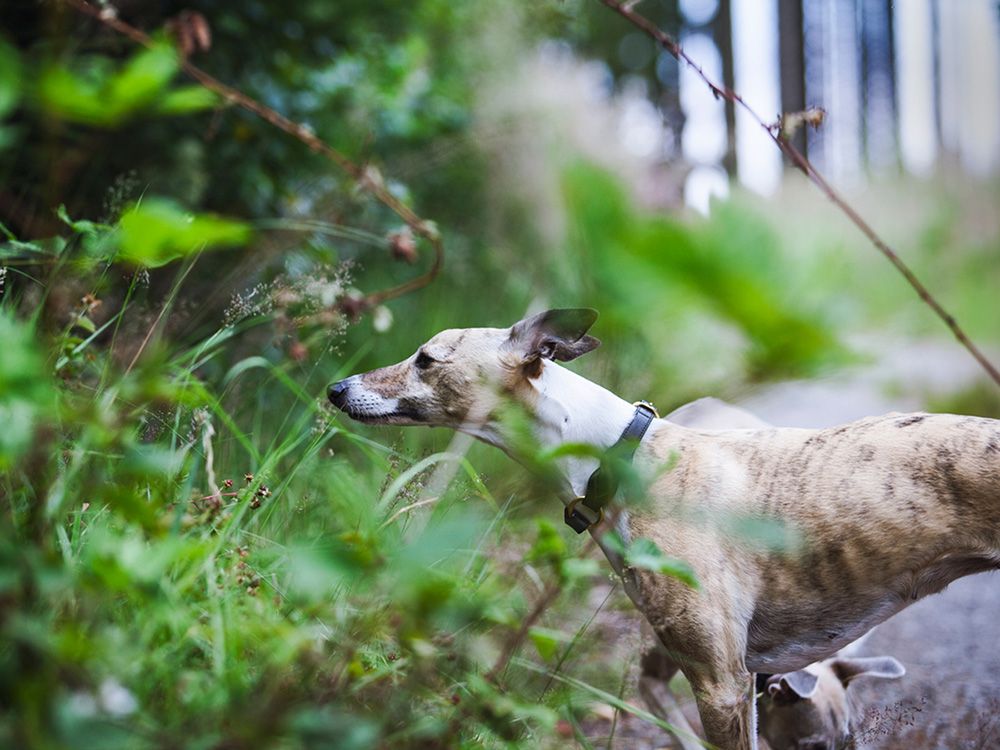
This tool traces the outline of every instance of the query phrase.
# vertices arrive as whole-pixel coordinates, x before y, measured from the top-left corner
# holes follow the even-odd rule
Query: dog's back
[[[748,666],[758,671],[780,672],[826,657],[910,603],[964,575],[1000,567],[1000,421],[952,415],[892,414],[821,430],[766,428],[752,430],[704,431],[668,426],[654,433],[643,457],[662,463],[676,455],[676,466],[658,478],[651,488],[652,507],[635,513],[633,535],[651,537],[666,553],[689,561],[708,588],[712,586],[718,570],[737,553],[753,566],[735,571],[754,602],[748,629]],[[753,548],[753,541],[732,533],[734,519],[762,519],[782,524],[800,543],[789,549]],[[667,583],[662,599],[677,594]]]

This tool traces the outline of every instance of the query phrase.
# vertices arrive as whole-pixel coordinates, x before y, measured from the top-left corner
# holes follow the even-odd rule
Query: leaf
[[[626,550],[625,545],[620,535],[616,529],[611,529],[601,536],[601,543],[604,547],[617,554],[624,557]]]
[[[37,90],[44,109],[50,114],[61,119],[98,127],[114,127],[143,111],[151,111],[161,114],[185,114],[202,110],[217,105],[216,95],[199,86],[186,86],[167,90],[179,67],[179,57],[171,44],[160,43],[150,48],[139,51],[117,72],[110,72],[99,57],[86,60],[80,72],[58,65],[52,65],[41,74]],[[2,85],[2,60],[0,60],[0,89]]]
[[[163,42],[152,47],[139,51],[109,83],[107,94],[110,106],[119,118],[150,104],[169,83],[177,72],[179,65],[178,52],[170,45]]]
[[[155,103],[154,108],[156,112],[166,115],[177,115],[193,113],[218,106],[219,99],[213,92],[201,86],[192,85],[177,88],[167,92]]]
[[[527,559],[534,561],[542,560],[550,562],[557,561],[566,554],[566,543],[555,527],[548,519],[540,518],[536,520],[538,528],[538,537],[527,555]]]
[[[3,343],[3,353],[0,357],[0,461],[0,471],[10,467],[29,447],[35,433],[35,427],[55,406],[55,394],[50,381],[46,376],[45,362],[37,344],[34,331],[31,327],[15,319],[0,308],[0,339]]]
[[[17,104],[21,96],[22,78],[21,65],[16,49],[0,37],[0,118],[6,116]]]
[[[84,315],[79,315],[74,324],[74,325],[83,329],[89,333],[93,333],[96,331],[96,327],[93,321]]]
[[[153,198],[144,200],[126,211],[122,216],[119,223],[120,258],[138,264],[155,267],[213,246],[233,246],[246,244],[253,234],[249,224],[210,214],[195,214],[188,212],[170,200]]]
[[[51,115],[63,120],[96,126],[107,126],[116,121],[116,114],[107,105],[101,95],[100,87],[92,81],[84,78],[63,67],[54,66],[45,70],[39,78],[38,93],[44,109]]]
[[[339,543],[335,542],[324,547],[293,546],[288,549],[285,571],[285,583],[288,593],[305,601],[322,601],[346,578],[356,575],[358,568],[344,558]]]
[[[754,515],[732,514],[724,519],[727,532],[742,541],[748,542],[757,547],[763,549],[788,551],[798,548],[802,542],[801,534],[788,524],[777,518],[770,518]]]
[[[588,558],[577,558],[571,557],[561,561],[560,572],[563,579],[567,581],[571,581],[583,578],[588,578],[600,573],[600,564],[596,560]]]
[[[559,631],[549,629],[540,627],[532,627],[529,631],[529,636],[540,656],[545,660],[550,660],[556,655],[559,645],[564,639],[563,634]]]
[[[61,204],[56,210],[56,214],[59,219],[73,229],[74,232],[85,234],[94,234],[103,226],[88,220],[74,220],[70,218],[64,205]]]
[[[698,583],[693,571],[687,563],[667,556],[659,549],[653,541],[646,538],[638,538],[629,545],[625,553],[625,563],[631,567],[642,568],[674,577],[693,588],[698,588]]]
[[[157,445],[138,444],[127,447],[122,461],[122,470],[130,475],[143,478],[162,477],[168,478],[174,476],[183,466],[185,458],[185,451]]]

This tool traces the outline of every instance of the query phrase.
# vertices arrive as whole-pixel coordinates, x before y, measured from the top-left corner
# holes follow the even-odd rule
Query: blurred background
[[[602,347],[572,367],[630,400],[648,397],[664,412],[706,394],[738,402],[778,425],[823,426],[900,408],[1000,416],[1000,391],[859,231],[787,162],[764,131],[598,0],[528,2],[344,0],[97,3],[103,13],[152,35],[146,49],[65,1],[5,0],[0,7],[0,495],[3,499],[0,567],[0,745],[15,747],[669,747],[665,728],[634,714],[639,622],[600,558],[560,524],[558,501],[494,449],[455,444],[447,431],[359,427],[325,409],[324,386],[345,375],[398,361],[443,327],[504,326],[548,306],[595,306]],[[818,106],[823,123],[798,129],[792,140],[906,261],[995,363],[1000,357],[1000,189],[1000,2],[986,0],[644,0],[635,9],[675,36],[710,78],[736,89],[765,122]],[[984,635],[947,618],[947,593],[933,611],[877,642],[911,669],[896,693],[865,695],[879,706],[865,736],[872,746],[956,747],[992,736],[1000,668],[978,649]],[[361,166],[357,180],[302,142],[198,85],[180,69],[185,60],[292,120]],[[363,300],[429,269],[434,249],[376,196],[380,189],[410,208],[443,240],[444,266],[430,286],[369,307]],[[996,611],[996,596],[976,583],[960,591],[967,624]]]

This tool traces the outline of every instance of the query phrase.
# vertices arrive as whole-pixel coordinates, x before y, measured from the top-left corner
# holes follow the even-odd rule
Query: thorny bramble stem
[[[833,187],[802,153],[781,132],[780,124],[767,124],[740,95],[728,87],[712,81],[697,64],[672,37],[647,18],[633,10],[635,3],[627,0],[598,0],[649,36],[677,60],[689,66],[708,87],[716,98],[722,98],[742,108],[760,125],[793,165],[805,174],[858,228],[903,276],[919,296],[938,316],[987,373],[996,384],[1000,386],[1000,372],[970,339],[954,317],[948,313],[901,258]]]
[[[300,141],[313,151],[332,161],[361,186],[396,214],[419,236],[423,237],[434,249],[434,260],[427,272],[399,285],[370,293],[359,300],[346,301],[343,312],[354,315],[389,300],[419,289],[433,281],[440,271],[443,263],[443,246],[441,238],[435,226],[421,217],[387,190],[377,170],[370,166],[358,165],[321,139],[305,124],[297,123],[236,89],[223,83],[181,57],[180,66],[185,73],[206,88],[216,93],[225,101],[243,108]],[[147,34],[119,19],[111,6],[98,7],[87,0],[62,0],[62,2],[143,46],[151,47],[155,44]]]

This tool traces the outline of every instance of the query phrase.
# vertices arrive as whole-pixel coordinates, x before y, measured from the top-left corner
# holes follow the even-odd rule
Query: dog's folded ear
[[[766,689],[767,695],[778,702],[789,703],[812,697],[816,690],[818,682],[817,676],[805,670],[773,675],[768,679]]]
[[[520,353],[525,363],[541,358],[564,361],[572,360],[598,347],[601,343],[598,339],[586,334],[598,317],[597,311],[589,308],[572,308],[570,309],[552,309],[522,320],[511,327],[508,343],[509,348]]]

